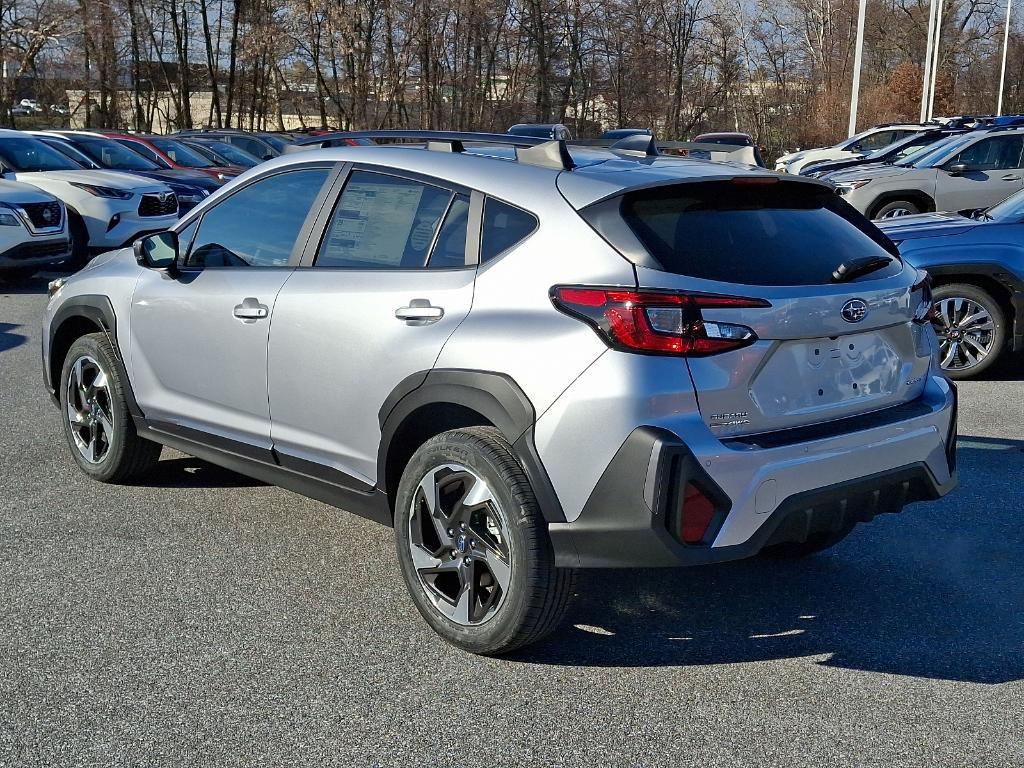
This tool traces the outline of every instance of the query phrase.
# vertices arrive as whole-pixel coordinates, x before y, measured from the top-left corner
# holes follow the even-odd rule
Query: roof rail
[[[516,161],[523,163],[560,170],[570,170],[576,166],[570,155],[565,141],[519,135],[466,132],[423,130],[388,130],[340,131],[309,138],[295,143],[298,146],[309,145],[314,146],[323,142],[338,139],[405,139],[424,143],[428,151],[465,152],[465,143],[470,143],[509,146],[515,148]]]

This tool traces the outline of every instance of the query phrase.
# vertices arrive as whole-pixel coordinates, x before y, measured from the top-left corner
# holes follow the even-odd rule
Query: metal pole
[[[857,32],[853,76],[852,93],[848,129],[848,135],[852,137],[856,132],[857,118],[863,47],[866,7],[867,0],[860,0],[859,4]]]
[[[935,27],[935,21],[937,5],[937,0],[931,0],[929,7],[929,17],[926,46],[926,51],[923,69],[922,91],[919,121],[923,123],[927,119],[928,99],[930,86],[933,43]]]
[[[929,100],[927,114],[927,118],[929,121],[933,118],[934,110],[935,91],[940,55],[940,49],[942,18],[944,0],[937,0],[936,24],[934,37],[933,58],[931,70],[931,79],[929,91]]]
[[[996,116],[1001,116],[1002,114],[1005,77],[1009,34],[1010,28],[1010,17],[1012,0],[1007,0],[1007,8],[1004,32],[1004,41],[1001,68]]]

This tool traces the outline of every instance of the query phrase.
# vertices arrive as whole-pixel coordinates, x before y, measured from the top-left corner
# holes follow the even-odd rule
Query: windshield
[[[79,139],[74,141],[74,145],[104,168],[119,170],[143,170],[147,171],[159,169],[157,165],[136,152],[112,140],[95,138]]]
[[[152,144],[171,158],[177,164],[189,167],[200,168],[210,168],[215,167],[214,163],[178,141],[156,137],[148,139]]]
[[[99,169],[99,165],[72,145],[64,140],[44,138],[39,138],[43,143],[67,156],[83,167],[93,169]]]
[[[986,217],[1003,223],[1018,222],[1024,220],[1024,190],[1021,190],[985,211]]]
[[[901,159],[923,148],[934,144],[939,140],[943,140],[947,137],[939,137],[934,134],[920,134],[904,137],[886,146],[872,152],[865,157],[869,160],[880,160],[890,158],[896,160]]]
[[[279,152],[283,152],[288,143],[288,142],[277,136],[271,135],[262,135],[261,138]]]
[[[224,142],[202,142],[218,155],[231,163],[247,167],[252,167],[258,164],[260,160],[245,151]]]
[[[36,139],[35,138],[0,138],[0,159],[8,166],[18,172],[31,172],[65,170],[81,170],[81,166],[64,154]]]
[[[941,142],[926,148],[921,152],[903,159],[896,165],[911,166],[918,168],[927,168],[934,167],[940,164],[962,147],[975,139],[968,133],[968,135],[952,137]]]

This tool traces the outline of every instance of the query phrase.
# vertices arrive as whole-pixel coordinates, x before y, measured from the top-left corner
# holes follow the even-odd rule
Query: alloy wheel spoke
[[[494,550],[489,547],[487,547],[476,554],[476,555],[493,577],[497,584],[503,591],[508,589],[511,577],[511,568],[508,562]]]
[[[941,363],[941,367],[948,368],[952,364],[957,354],[960,345],[955,341],[949,343],[947,352]]]

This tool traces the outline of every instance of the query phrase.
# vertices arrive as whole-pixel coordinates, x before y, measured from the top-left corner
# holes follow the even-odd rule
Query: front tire
[[[84,473],[98,481],[106,483],[122,483],[142,475],[156,463],[160,456],[161,446],[138,436],[128,408],[125,393],[127,382],[122,381],[113,348],[105,333],[95,333],[80,337],[70,347],[62,370],[59,388],[61,411],[64,430],[72,455]]]
[[[917,203],[907,200],[894,200],[886,203],[878,208],[873,215],[871,219],[878,220],[897,218],[904,216],[917,214],[922,212],[920,207]]]
[[[990,367],[999,357],[1006,344],[1006,323],[1004,313],[998,301],[984,290],[969,284],[950,284],[937,287],[932,294],[936,313],[934,324],[940,347],[940,363],[946,375],[953,379],[962,380],[978,376]]]
[[[552,548],[535,495],[507,440],[492,427],[472,427],[442,433],[419,447],[403,472],[396,499],[395,530],[398,558],[409,593],[422,616],[443,639],[467,651],[487,655],[506,653],[539,640],[557,627],[565,612],[574,583],[575,571],[555,567]]]

